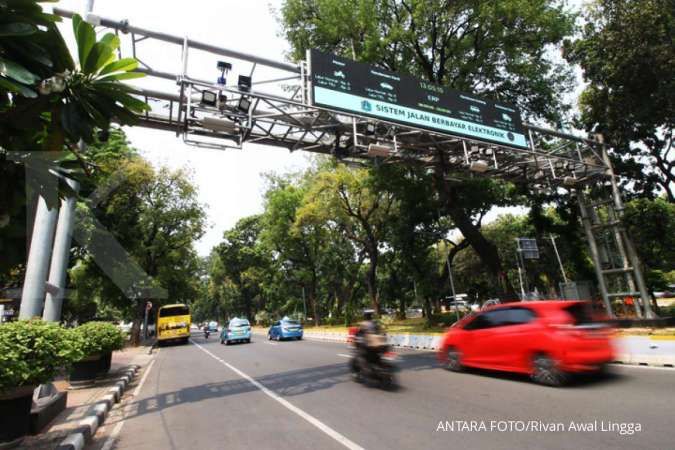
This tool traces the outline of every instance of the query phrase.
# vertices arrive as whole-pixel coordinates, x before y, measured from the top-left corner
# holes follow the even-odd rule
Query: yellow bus
[[[157,339],[158,343],[170,341],[180,341],[186,345],[190,336],[191,318],[189,307],[185,304],[171,304],[162,306],[158,309],[156,325]]]

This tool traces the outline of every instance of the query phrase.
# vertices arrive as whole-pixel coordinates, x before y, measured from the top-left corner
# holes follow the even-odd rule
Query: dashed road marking
[[[127,407],[128,409],[133,402],[129,402],[124,409],[122,419],[116,424],[107,440],[105,442],[101,450],[109,450],[113,448],[113,446],[119,435],[125,422],[125,418],[128,414]],[[155,361],[154,358],[149,364],[146,369],[144,374],[136,388],[132,394],[133,398],[134,397],[138,396],[150,372]]]
[[[303,410],[292,404],[282,397],[278,395],[245,373],[230,364],[195,342],[191,340],[191,343],[210,356],[240,376],[248,381],[268,396],[299,416],[342,445],[351,450],[363,450],[363,448],[346,437]]]

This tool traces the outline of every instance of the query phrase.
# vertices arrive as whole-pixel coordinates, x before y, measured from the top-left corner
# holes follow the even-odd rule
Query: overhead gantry
[[[88,13],[85,21],[113,32],[121,38],[119,57],[134,57],[147,77],[132,87],[135,94],[150,105],[152,109],[138,117],[140,126],[173,132],[187,144],[214,149],[241,149],[246,142],[335,156],[349,165],[366,165],[376,160],[379,164],[413,164],[433,169],[442,159],[446,178],[452,180],[481,176],[517,182],[539,193],[568,191],[578,199],[584,228],[595,267],[601,297],[610,313],[612,298],[632,296],[640,300],[634,302],[637,316],[654,317],[636,251],[621,222],[624,207],[614,171],[602,138],[589,139],[531,124],[523,124],[527,142],[526,147],[516,147],[318,106],[312,101],[312,80],[307,60],[293,64],[252,55],[202,42],[134,26],[125,20],[115,20]],[[211,62],[221,75],[213,81],[193,77],[189,69],[205,60]],[[74,12],[54,7],[54,14],[70,19]],[[239,70],[239,77],[227,76],[233,67]],[[163,83],[168,89],[156,88]],[[151,46],[155,53],[145,51]]]

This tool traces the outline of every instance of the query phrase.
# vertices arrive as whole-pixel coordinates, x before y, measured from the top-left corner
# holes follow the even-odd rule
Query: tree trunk
[[[444,176],[446,163],[444,154],[439,151],[440,163],[435,166],[434,178],[440,197],[445,204],[446,211],[462,234],[464,238],[476,252],[490,274],[494,276],[497,282],[498,294],[501,300],[505,302],[512,301],[517,301],[518,297],[503,268],[496,246],[485,238],[482,234],[479,227],[473,221],[470,215],[458,200],[458,194],[455,189],[447,183]]]
[[[366,276],[366,282],[369,295],[375,315],[380,316],[380,307],[377,289],[377,271],[378,257],[377,248],[369,250],[369,267]]]
[[[132,322],[131,337],[130,342],[131,346],[135,347],[140,345],[141,341],[141,323],[143,322],[145,311],[145,301],[137,301],[136,309],[136,313]]]
[[[427,297],[425,297],[424,302],[424,307],[423,309],[424,315],[426,319],[427,324],[431,324],[432,322],[432,305],[430,299]]]
[[[498,283],[499,296],[502,301],[514,301],[518,298],[513,287],[507,277],[502,265],[496,246],[485,238],[466,212],[463,208],[454,207],[449,201],[447,210],[453,221],[469,244],[476,252],[490,274],[494,276]]]

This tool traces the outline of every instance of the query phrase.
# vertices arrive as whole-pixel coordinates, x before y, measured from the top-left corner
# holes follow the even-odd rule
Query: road
[[[437,367],[433,353],[412,351],[402,352],[399,390],[391,392],[358,384],[351,380],[347,368],[347,350],[343,344],[313,341],[269,342],[262,336],[254,336],[254,343],[223,346],[213,337],[207,341],[195,334],[191,345],[160,348],[136,396],[127,407],[124,423],[112,449],[294,449],[448,449],[664,449],[675,448],[673,413],[675,402],[675,369],[660,369],[619,367],[606,377],[581,378],[565,388],[549,388],[533,384],[527,378],[486,372],[451,373]],[[642,431],[623,435],[617,430],[603,432],[599,429],[638,423]],[[594,423],[598,431],[570,431],[571,422],[578,424]],[[540,431],[521,431],[521,426],[538,427]],[[563,431],[543,431],[543,426],[554,426]]]

